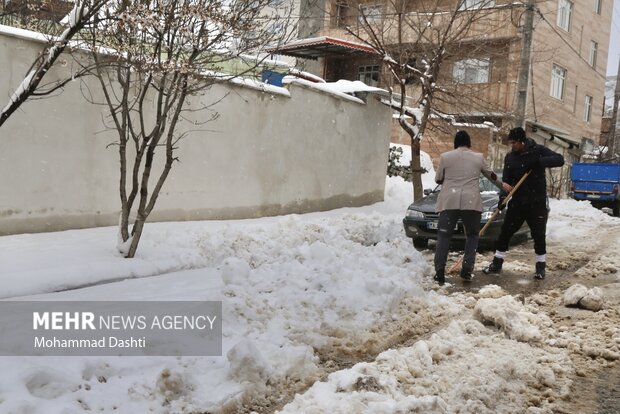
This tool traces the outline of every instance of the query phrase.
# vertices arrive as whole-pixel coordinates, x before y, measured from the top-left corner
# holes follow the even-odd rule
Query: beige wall
[[[534,90],[529,92],[526,118],[548,124],[567,132],[578,141],[584,137],[598,143],[599,139],[604,99],[605,78],[613,2],[603,0],[601,15],[596,14],[593,10],[594,1],[574,1],[571,26],[568,32],[556,25],[558,0],[538,1],[538,5],[543,11],[550,25],[537,18],[533,41],[532,64]],[[554,63],[568,70],[563,99],[557,99],[550,96],[551,74]],[[596,66],[594,70],[588,63],[591,39],[598,42],[598,49]],[[590,122],[585,122],[583,118],[585,95],[593,96],[593,104]]]
[[[200,98],[201,104],[212,103],[225,96],[215,108],[219,113],[219,119],[202,127],[184,127],[192,132],[179,144],[178,159],[163,189],[150,220],[234,219],[332,209],[344,206],[359,206],[382,200],[384,187],[391,115],[388,108],[380,104],[370,95],[367,104],[361,104],[296,85],[290,86],[290,97],[227,85],[218,85]],[[43,231],[116,224],[119,210],[117,148],[105,146],[115,141],[115,135],[103,126],[104,113],[102,107],[88,104],[82,95],[86,87],[97,91],[95,82],[73,82],[61,95],[47,99],[28,102],[3,125],[0,134],[0,234]],[[0,34],[0,61],[4,62],[0,77],[0,95],[6,103],[10,92],[18,84],[40,44]],[[66,73],[69,64],[58,68]],[[60,75],[52,71],[49,80]],[[200,113],[205,119],[211,114]]]

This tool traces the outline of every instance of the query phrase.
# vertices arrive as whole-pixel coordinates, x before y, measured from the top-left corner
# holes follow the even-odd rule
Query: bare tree
[[[436,125],[453,122],[454,118],[449,114],[462,105],[484,109],[485,103],[478,93],[466,92],[467,87],[446,73],[445,63],[459,56],[475,55],[479,49],[488,47],[487,37],[503,25],[510,24],[510,19],[498,12],[493,0],[456,0],[452,1],[432,0],[413,2],[405,0],[388,0],[378,18],[376,9],[369,14],[360,6],[360,27],[346,27],[349,33],[376,49],[382,61],[393,79],[392,99],[386,103],[399,113],[399,124],[411,139],[411,166],[415,201],[423,196],[421,177],[420,143],[433,121],[437,119]]]
[[[85,72],[76,73],[72,77],[45,85],[41,84],[42,80],[68,46],[70,41],[82,30],[91,23],[101,8],[109,0],[75,0],[73,7],[67,16],[67,25],[59,35],[48,35],[49,39],[37,57],[33,62],[20,84],[16,87],[7,104],[0,113],[0,128],[9,117],[25,102],[32,97],[38,97],[51,94],[51,93],[64,87],[67,83],[76,78],[82,76]],[[10,15],[12,11],[5,9],[5,14]]]
[[[120,167],[119,189],[121,205],[119,223],[119,250],[127,257],[134,257],[147,219],[155,207],[160,192],[177,158],[174,152],[188,132],[178,126],[188,119],[189,113],[207,108],[190,107],[191,96],[205,95],[214,83],[222,80],[221,73],[236,66],[237,75],[252,72],[260,61],[246,59],[249,54],[259,52],[262,48],[284,34],[268,28],[283,20],[281,12],[268,8],[271,0],[126,0],[108,4],[102,11],[103,21],[92,30],[91,44],[92,54],[105,105],[109,114],[108,125],[117,132]],[[214,118],[213,112],[203,123]]]

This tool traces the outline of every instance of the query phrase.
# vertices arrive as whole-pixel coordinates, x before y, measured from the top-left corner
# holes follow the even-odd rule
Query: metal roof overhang
[[[377,50],[367,45],[351,42],[346,40],[333,38],[324,36],[315,38],[300,39],[290,43],[276,47],[267,49],[267,52],[277,54],[308,59],[316,59],[327,56],[345,56],[363,53],[370,54],[377,54]]]
[[[571,136],[569,132],[556,127],[555,126],[533,121],[527,120],[530,125],[537,130],[536,132],[540,135],[546,140],[553,141],[557,139],[565,144],[562,145],[570,149],[575,148],[579,148],[581,145],[581,139],[577,139]],[[544,134],[541,134],[541,131],[544,131]]]

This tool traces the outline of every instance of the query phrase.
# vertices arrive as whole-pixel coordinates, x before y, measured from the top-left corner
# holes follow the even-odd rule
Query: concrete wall
[[[370,95],[366,105],[298,85],[289,87],[290,96],[272,94],[238,86],[218,85],[209,90],[194,106],[212,103],[224,97],[214,108],[219,114],[219,119],[202,126],[184,125],[185,130],[193,131],[181,142],[177,154],[181,162],[175,164],[149,220],[236,219],[333,209],[338,207],[366,205],[383,199],[391,116],[389,109],[379,103]],[[116,140],[115,133],[104,126],[105,108],[87,103],[82,94],[98,89],[93,79],[85,83],[74,81],[60,96],[28,102],[0,128],[0,234],[44,231],[117,224],[120,207],[118,192],[119,174],[117,147],[105,147]],[[4,63],[0,76],[0,102],[7,102],[11,91],[20,81],[41,45],[33,41],[0,34],[0,61]],[[49,79],[65,75],[72,64],[68,61],[49,74]],[[207,119],[212,115],[202,111],[198,116]]]

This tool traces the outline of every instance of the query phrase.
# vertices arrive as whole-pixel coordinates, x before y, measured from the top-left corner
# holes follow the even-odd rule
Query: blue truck
[[[589,200],[594,207],[599,208],[607,207],[612,209],[614,216],[618,217],[620,214],[620,195],[619,191],[620,183],[620,164],[614,163],[574,163],[571,168],[571,189],[569,196],[576,200]]]

